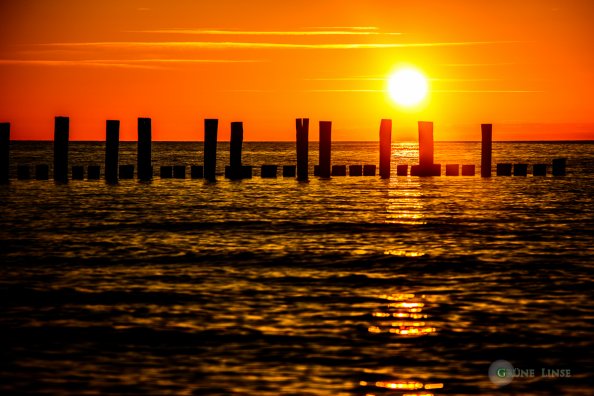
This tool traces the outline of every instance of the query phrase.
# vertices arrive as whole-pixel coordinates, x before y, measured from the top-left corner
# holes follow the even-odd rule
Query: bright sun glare
[[[391,98],[398,104],[406,107],[413,106],[421,102],[426,97],[428,90],[428,85],[426,77],[415,69],[408,68],[396,70],[389,78],[388,83],[388,92]]]

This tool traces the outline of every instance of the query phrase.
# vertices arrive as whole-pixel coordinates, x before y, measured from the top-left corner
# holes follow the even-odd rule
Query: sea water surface
[[[392,177],[335,177],[329,180],[260,179],[259,164],[295,164],[294,143],[244,143],[243,164],[255,166],[254,179],[230,182],[220,175],[217,182],[155,178],[149,184],[126,179],[113,186],[100,181],[75,181],[57,185],[52,181],[14,181],[0,188],[0,392],[65,394],[328,395],[521,395],[592,395],[594,361],[594,143],[494,143],[493,162],[549,163],[555,157],[568,157],[568,174],[564,177],[396,177],[394,165],[418,161],[416,144],[393,144]],[[153,144],[153,165],[201,164],[202,143],[158,143]],[[377,142],[333,143],[333,164],[378,164]],[[436,142],[436,162],[467,164],[480,164],[480,142]],[[52,163],[52,142],[12,142],[11,164]],[[104,143],[75,142],[70,145],[70,165],[103,164]],[[504,359],[527,374],[501,388],[489,380],[490,365]],[[120,148],[120,164],[135,163],[136,144],[123,142]],[[219,174],[228,162],[228,144],[219,143]],[[317,162],[317,143],[310,144],[310,165]]]

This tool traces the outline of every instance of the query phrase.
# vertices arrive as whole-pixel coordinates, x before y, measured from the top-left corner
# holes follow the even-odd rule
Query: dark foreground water
[[[117,187],[83,180],[59,186],[50,181],[16,181],[0,188],[0,392],[69,394],[326,395],[440,395],[448,394],[591,395],[594,376],[594,144],[495,143],[494,162],[540,163],[562,155],[568,158],[568,177],[447,177],[337,178],[300,183],[289,179],[205,182],[196,180],[123,181]],[[294,164],[293,144],[246,143],[244,164]],[[155,143],[154,165],[201,162],[198,143]],[[377,163],[377,143],[335,143],[333,157],[335,164]],[[479,163],[478,143],[436,143],[438,163]],[[51,143],[14,143],[12,163],[51,163]],[[488,376],[491,363],[504,359],[526,375],[499,389]],[[102,163],[103,143],[73,143],[70,164]],[[394,163],[416,163],[415,145],[394,144]],[[135,144],[122,144],[122,163],[134,163]],[[226,162],[227,145],[221,145],[221,165]],[[312,165],[317,154],[312,144]]]

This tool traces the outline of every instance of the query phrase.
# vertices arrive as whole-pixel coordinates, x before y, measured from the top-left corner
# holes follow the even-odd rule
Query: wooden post
[[[400,164],[402,165],[397,165],[397,176],[408,176],[408,165],[406,164]]]
[[[346,176],[346,165],[332,165],[331,169],[332,175],[333,176]]]
[[[375,176],[376,172],[376,165],[371,165],[371,164],[369,165],[363,165],[363,176]]]
[[[152,139],[151,118],[138,118],[138,124],[137,129],[138,133],[137,146],[137,176],[139,180],[144,181],[152,180],[152,167],[151,163],[152,149]]]
[[[421,168],[429,168],[434,162],[434,152],[433,129],[433,123],[420,121],[418,124],[419,143],[419,164]]]
[[[266,165],[261,165],[261,178],[276,178],[277,176],[277,165],[270,165],[264,164]]]
[[[354,177],[362,176],[363,174],[363,166],[361,165],[349,165],[349,176],[356,176]]]
[[[462,176],[475,176],[475,165],[462,165]]]
[[[320,173],[320,177],[325,178],[330,178],[331,174],[331,128],[332,124],[331,121],[319,121],[319,157]]]
[[[39,164],[35,166],[35,179],[38,180],[48,180],[49,178],[49,165],[45,164]]]
[[[497,176],[511,176],[512,174],[512,164],[508,163],[500,163],[496,165],[496,171]]]
[[[204,178],[209,181],[216,181],[216,161],[217,141],[218,119],[204,119]]]
[[[125,164],[127,165],[119,165],[119,179],[133,179],[134,177],[134,165],[130,164]]]
[[[447,164],[445,165],[446,171],[446,176],[459,176],[459,164]]]
[[[105,180],[109,183],[118,183],[118,169],[119,133],[119,128],[120,124],[119,120],[106,120],[106,141],[105,164]]]
[[[204,175],[203,166],[201,165],[191,165],[190,171],[192,180],[193,179],[202,179]]]
[[[29,165],[17,165],[17,179],[20,180],[29,180],[30,178],[30,169]]]
[[[57,182],[61,182],[66,183],[68,180],[68,154],[69,132],[69,117],[59,117],[55,117],[54,140],[54,180]]]
[[[379,173],[381,178],[390,178],[391,152],[391,141],[392,119],[382,119],[380,127],[380,165]]]
[[[160,178],[165,179],[165,178],[169,179],[172,178],[173,174],[173,167],[171,166],[161,166],[160,169]]]
[[[533,167],[533,176],[546,176],[547,174],[547,164],[534,164]]]
[[[243,132],[243,122],[232,122],[231,125],[230,150],[230,170],[229,179],[241,179],[242,165],[242,154]]]
[[[491,177],[492,147],[492,124],[481,124],[482,139],[481,142],[481,177]]]
[[[84,166],[76,165],[77,166],[72,166],[72,180],[83,180],[84,178]]]
[[[294,165],[283,165],[283,177],[295,177],[296,175],[296,166]]]
[[[297,162],[297,179],[300,181],[308,181],[308,147],[309,143],[308,139],[309,123],[309,119],[306,118],[302,119],[296,119],[296,140]]]
[[[528,166],[527,164],[514,164],[513,167],[513,175],[516,176],[527,176]]]
[[[96,165],[89,165],[87,168],[87,179],[90,180],[99,180],[100,178],[100,166]]]
[[[552,164],[552,175],[555,176],[565,176],[566,174],[566,158],[556,158],[558,159],[553,159]]]
[[[177,165],[173,166],[173,177],[177,179],[185,179],[186,175],[186,166],[184,165]]]
[[[0,184],[5,184],[9,182],[9,174],[10,164],[9,160],[10,150],[10,123],[0,123]]]

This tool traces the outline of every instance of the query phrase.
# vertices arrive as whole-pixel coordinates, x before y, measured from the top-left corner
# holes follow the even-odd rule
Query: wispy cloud
[[[208,49],[263,49],[267,48],[286,49],[381,49],[402,48],[435,47],[475,46],[496,44],[519,43],[516,41],[478,41],[444,42],[408,43],[321,43],[317,44],[295,43],[251,42],[236,42],[232,41],[222,42],[200,41],[177,41],[157,42],[135,41],[128,41],[126,42],[89,42],[57,43],[41,44],[45,46],[66,47],[125,48],[185,48]]]
[[[492,93],[497,94],[502,93],[500,94],[517,93],[543,93],[546,91],[532,90],[433,90],[430,92],[439,93]]]
[[[161,29],[136,31],[140,33],[169,34],[192,35],[214,35],[221,36],[225,35],[242,36],[343,36],[359,36],[382,35],[400,35],[403,33],[395,32],[379,32],[377,28],[367,27],[357,27],[353,28],[345,27],[335,27],[328,30],[321,30],[324,28],[319,28],[316,30],[303,30],[281,31],[261,31],[243,30],[221,29],[187,29],[181,28]]]
[[[57,66],[110,67],[129,68],[152,69],[160,67],[158,66],[181,64],[197,64],[220,63],[245,63],[262,62],[259,60],[237,60],[215,59],[126,59],[108,60],[104,59],[98,60],[48,60],[0,59],[0,65],[21,65],[44,66]]]

